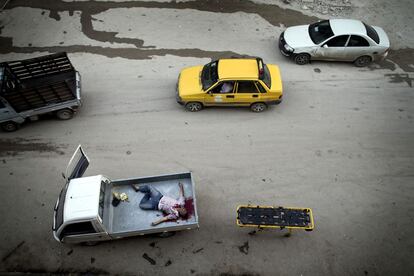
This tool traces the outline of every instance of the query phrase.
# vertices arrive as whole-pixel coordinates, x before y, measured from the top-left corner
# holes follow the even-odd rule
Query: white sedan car
[[[332,19],[318,22],[313,24],[289,27],[280,35],[279,42],[279,49],[283,55],[292,57],[298,65],[303,65],[308,63],[312,60],[324,60],[347,61],[354,62],[355,66],[362,67],[368,65],[371,61],[384,59],[388,53],[390,45],[388,37],[382,28],[368,25],[358,20],[344,19]]]

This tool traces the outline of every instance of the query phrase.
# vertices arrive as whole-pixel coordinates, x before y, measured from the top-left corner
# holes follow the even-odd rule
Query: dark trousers
[[[140,208],[146,210],[158,210],[159,201],[164,196],[157,189],[149,185],[144,185],[139,187],[139,191],[145,194],[141,201],[139,205]]]

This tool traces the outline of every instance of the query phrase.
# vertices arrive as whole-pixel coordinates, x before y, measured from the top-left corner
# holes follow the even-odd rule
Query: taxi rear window
[[[266,85],[270,90],[271,85],[271,81],[270,72],[267,65],[265,65],[264,68],[264,75],[262,79],[262,80]]]

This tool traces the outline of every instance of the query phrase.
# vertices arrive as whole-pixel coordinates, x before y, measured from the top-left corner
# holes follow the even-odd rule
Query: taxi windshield
[[[218,78],[218,61],[214,61],[212,62],[207,64],[203,67],[201,75],[201,80],[203,88],[203,90],[207,90],[210,87],[217,82]]]

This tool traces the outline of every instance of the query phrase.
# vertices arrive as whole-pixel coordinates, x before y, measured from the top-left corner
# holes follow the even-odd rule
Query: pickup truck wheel
[[[250,107],[251,111],[255,112],[257,113],[262,112],[267,109],[267,105],[264,103],[253,103]]]
[[[354,62],[354,65],[358,67],[364,67],[368,65],[370,62],[371,64],[372,58],[369,56],[360,56],[362,57],[358,57]]]
[[[297,54],[294,59],[295,63],[299,65],[304,65],[309,63],[310,61],[310,55],[305,53],[299,53],[301,54]]]
[[[163,232],[158,234],[158,237],[165,238],[167,238],[175,235],[176,233],[175,231],[171,231],[169,232]]]
[[[19,128],[19,124],[16,123],[12,121],[7,121],[9,122],[5,122],[1,124],[1,127],[3,131],[7,132],[11,132],[15,131]]]
[[[203,107],[203,105],[201,103],[197,102],[190,102],[185,105],[186,109],[192,112],[196,112],[201,110]]]
[[[61,120],[67,120],[72,118],[74,113],[71,109],[66,108],[64,109],[58,110],[56,113],[56,117]]]

